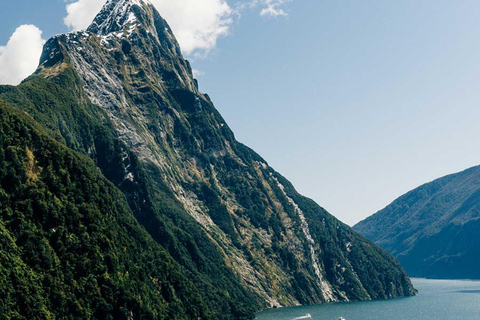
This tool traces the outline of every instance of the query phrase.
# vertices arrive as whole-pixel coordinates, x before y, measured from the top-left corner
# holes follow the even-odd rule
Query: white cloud
[[[215,47],[218,38],[228,34],[233,21],[231,16],[233,11],[225,0],[150,0],[160,13],[167,21],[172,28],[175,35],[183,51],[187,55],[198,55],[206,52]],[[65,24],[73,30],[81,30],[87,28],[106,1],[104,0],[79,0],[66,6],[67,15],[64,19]]]
[[[260,12],[261,16],[269,16],[273,17],[284,16],[288,16],[288,15],[282,7],[283,7],[288,0],[268,0],[264,1],[264,6]]]
[[[70,28],[75,31],[86,29],[92,22],[95,17],[100,11],[104,4],[105,4],[106,0],[80,0],[75,2],[71,3],[66,6],[67,15],[64,19],[64,23]]]
[[[17,28],[8,41],[6,46],[0,46],[0,84],[6,84],[17,85],[25,78],[34,72],[38,66],[45,41],[42,37],[42,31],[34,25],[22,25]]]
[[[189,55],[195,52],[207,52],[216,46],[217,39],[221,36],[227,35],[233,22],[232,16],[232,10],[225,0],[151,0],[151,1],[170,25],[185,54]]]
[[[260,8],[260,15],[263,17],[281,17],[279,16],[287,17],[288,15],[286,11],[285,12],[285,7],[287,3],[293,0],[248,0],[250,1],[237,3],[237,12],[240,13],[247,8],[251,9],[255,9]]]

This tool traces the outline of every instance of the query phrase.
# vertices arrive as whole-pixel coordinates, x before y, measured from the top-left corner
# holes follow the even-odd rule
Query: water
[[[337,320],[340,316],[348,320],[383,320],[387,319],[404,320],[460,320],[464,319],[475,320],[480,320],[480,281],[438,280],[412,279],[413,284],[419,292],[418,296],[413,297],[379,301],[344,303],[332,303],[314,306],[295,307],[266,310],[257,314],[256,320],[290,320],[310,314],[313,320]]]

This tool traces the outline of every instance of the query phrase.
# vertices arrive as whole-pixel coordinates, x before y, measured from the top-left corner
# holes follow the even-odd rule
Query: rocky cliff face
[[[420,277],[461,279],[480,279],[480,273],[478,266],[480,262],[480,244],[477,236],[480,229],[480,167],[474,167],[462,172],[446,176],[421,186],[398,198],[388,206],[355,226],[355,229],[396,256],[411,275]]]
[[[38,71],[19,87],[0,87],[0,98],[28,112],[58,140],[74,150],[92,158],[105,176],[123,192],[133,213],[149,234],[175,261],[191,274],[198,287],[214,287],[219,293],[213,300],[226,294],[231,301],[229,312],[237,317],[247,317],[251,309],[242,309],[246,304],[252,308],[409,296],[415,293],[407,276],[395,259],[333,217],[312,201],[299,195],[288,181],[270,167],[259,155],[235,140],[234,135],[206,95],[199,92],[189,64],[183,57],[171,29],[151,4],[142,0],[109,0],[88,30],[56,36],[47,41]]]

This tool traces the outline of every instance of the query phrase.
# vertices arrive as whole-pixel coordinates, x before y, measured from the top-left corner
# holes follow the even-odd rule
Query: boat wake
[[[313,317],[309,314],[306,314],[306,315],[294,318],[292,320],[308,319],[310,319]]]

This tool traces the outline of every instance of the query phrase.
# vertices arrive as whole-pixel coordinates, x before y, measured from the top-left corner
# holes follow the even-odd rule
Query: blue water
[[[426,319],[445,320],[480,320],[480,281],[438,280],[412,279],[413,284],[419,292],[418,296],[413,297],[379,301],[344,303],[331,303],[314,306],[307,306],[266,310],[257,314],[256,320],[290,320],[310,314],[313,320],[337,320],[340,316],[348,320],[383,320],[387,319],[404,320],[422,320]]]

